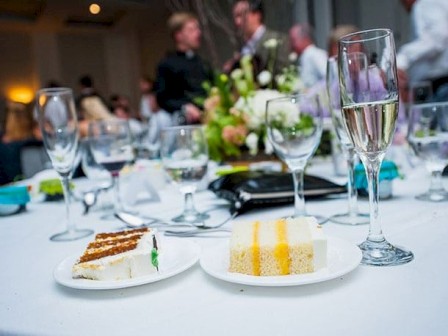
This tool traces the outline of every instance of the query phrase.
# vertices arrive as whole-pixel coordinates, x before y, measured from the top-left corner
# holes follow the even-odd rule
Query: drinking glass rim
[[[37,91],[37,95],[48,94],[56,95],[60,95],[67,94],[67,93],[72,94],[73,92],[74,91],[70,88],[66,87],[58,87],[56,88],[44,88],[40,89]]]
[[[339,39],[339,43],[350,44],[365,42],[374,40],[392,35],[392,30],[387,28],[374,28],[376,29],[372,29],[364,30],[348,34],[343,36]],[[385,32],[379,36],[369,37],[364,38],[356,40],[350,40],[350,38],[356,35],[360,35],[369,34],[373,32],[379,32],[381,31]]]
[[[280,97],[272,98],[267,100],[266,103],[267,104],[271,102],[282,101],[286,100],[290,100],[294,98],[307,97],[319,96],[316,94],[310,95],[302,93],[298,93],[296,94],[292,94],[284,95]]]
[[[171,126],[165,127],[160,131],[163,132],[174,131],[183,129],[187,130],[202,129],[204,128],[204,125],[200,124],[196,125],[185,125]]]
[[[410,105],[410,110],[414,109],[415,108],[420,108],[437,107],[442,107],[447,106],[448,108],[448,101],[444,101],[446,102],[431,102],[427,103],[415,104]]]

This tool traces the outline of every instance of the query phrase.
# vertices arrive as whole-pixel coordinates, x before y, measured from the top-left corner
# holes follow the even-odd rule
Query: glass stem
[[[431,179],[430,184],[429,193],[433,193],[444,192],[444,189],[442,179],[442,171],[438,170],[439,171],[432,171],[431,174]]]
[[[74,224],[71,220],[70,215],[70,202],[71,198],[70,189],[70,174],[65,174],[61,176],[61,181],[62,185],[65,204],[66,218],[67,231],[70,232],[74,232],[76,229]]]
[[[382,232],[381,225],[378,217],[379,211],[378,212],[379,194],[379,172],[381,164],[384,154],[383,154],[373,158],[364,157],[363,161],[368,179],[369,198],[370,214],[370,222],[369,233],[367,239],[372,242],[379,243],[385,240],[384,236]]]
[[[347,191],[348,193],[348,212],[350,218],[354,218],[358,215],[357,200],[357,191],[355,183],[354,167],[355,163],[355,152],[353,148],[347,149],[345,154],[347,163],[348,175]]]
[[[193,214],[197,212],[194,205],[193,193],[189,192],[190,193],[185,193],[184,198],[184,214]]]
[[[304,170],[303,168],[299,168],[292,171],[293,180],[294,186],[294,215],[295,217],[306,216],[305,202],[304,195]]]
[[[115,172],[111,174],[113,179],[114,193],[114,209],[115,213],[120,212],[123,210],[122,207],[122,205],[120,193],[119,176],[119,172]]]

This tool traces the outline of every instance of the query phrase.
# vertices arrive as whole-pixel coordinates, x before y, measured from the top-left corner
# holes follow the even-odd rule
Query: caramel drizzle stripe
[[[139,233],[143,233],[148,232],[151,230],[148,228],[140,228],[142,229],[137,229],[121,231],[117,232],[109,233],[103,233],[97,234],[95,238],[96,240],[101,239],[111,238],[114,237],[128,235]]]
[[[143,235],[143,233],[139,233],[131,236],[115,239],[106,240],[100,241],[94,241],[88,244],[87,250],[116,245],[124,243],[131,240],[136,240],[140,239]]]
[[[123,244],[118,246],[114,246],[108,249],[96,252],[95,253],[85,254],[80,258],[78,264],[98,259],[109,256],[113,256],[122,253],[133,250],[137,247],[138,241],[136,240],[132,240],[134,241],[130,241],[126,244]]]

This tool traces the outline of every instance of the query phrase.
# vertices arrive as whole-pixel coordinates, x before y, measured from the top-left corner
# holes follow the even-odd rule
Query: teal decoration
[[[394,162],[390,161],[383,161],[380,169],[379,178],[379,182],[386,180],[392,180],[400,176],[397,167]],[[364,167],[362,163],[356,165],[354,175],[355,173],[355,187],[358,189],[363,189],[368,190],[368,183]]]
[[[9,186],[5,187],[0,187],[0,204],[5,205],[24,205],[30,201],[30,197],[29,195],[27,186]]]

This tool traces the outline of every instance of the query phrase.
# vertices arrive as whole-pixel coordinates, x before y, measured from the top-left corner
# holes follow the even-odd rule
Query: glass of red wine
[[[120,170],[127,164],[134,160],[134,152],[132,144],[132,138],[128,122],[124,120],[111,119],[111,120],[94,121],[89,124],[88,132],[91,151],[97,163],[104,167],[112,175],[114,188],[114,213],[122,212],[124,210],[120,195],[119,176]]]

